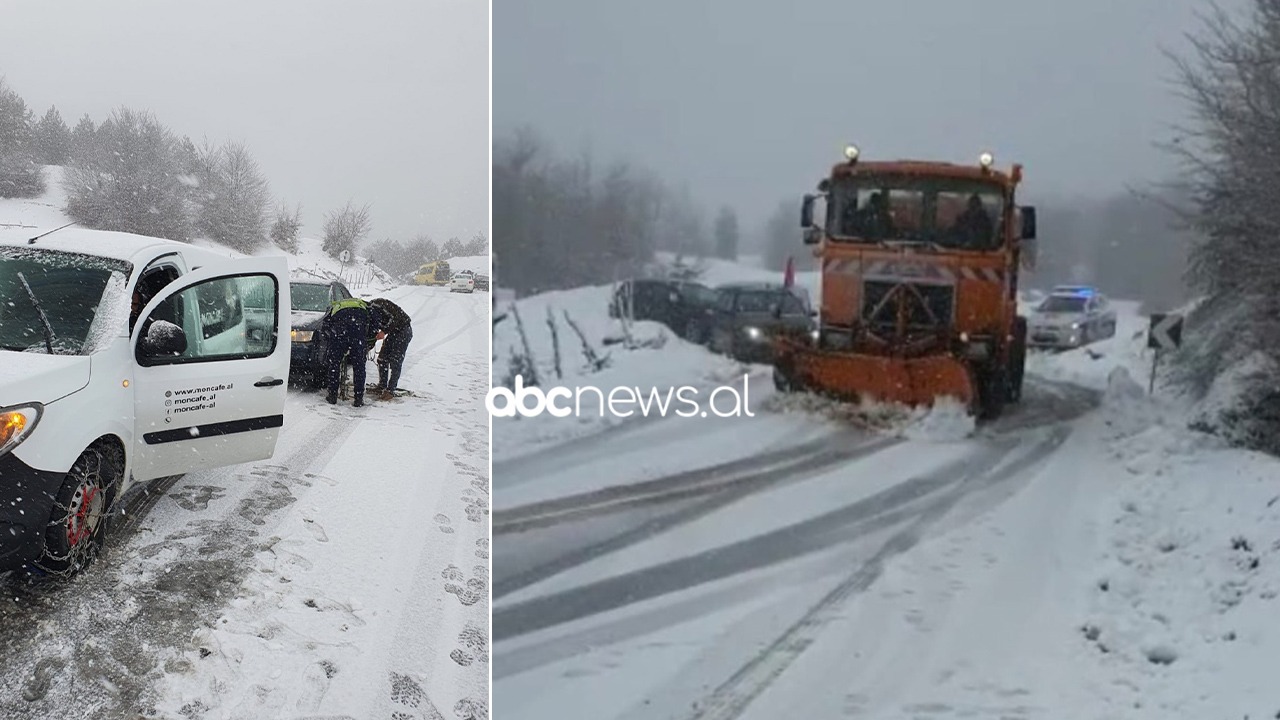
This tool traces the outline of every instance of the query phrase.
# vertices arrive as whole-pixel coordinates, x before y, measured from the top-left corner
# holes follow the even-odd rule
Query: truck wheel
[[[994,420],[1002,415],[1007,399],[1009,391],[1009,376],[1004,368],[994,368],[980,374],[979,401],[979,417],[983,420]]]
[[[1010,365],[1008,377],[1008,401],[1014,403],[1020,402],[1022,395],[1023,383],[1027,350],[1026,341],[1027,330],[1026,319],[1022,317],[1015,318],[1013,343],[1010,349]]]
[[[108,445],[94,445],[82,453],[67,474],[56,496],[45,534],[45,546],[42,556],[34,565],[44,573],[68,576],[76,574],[91,564],[100,551],[108,513],[123,472],[123,459],[115,448]]]

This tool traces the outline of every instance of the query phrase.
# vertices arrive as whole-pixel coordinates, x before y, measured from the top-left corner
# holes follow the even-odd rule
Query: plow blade
[[[976,404],[976,390],[969,368],[962,362],[948,355],[937,355],[906,359],[842,352],[835,352],[792,346],[779,355],[778,370],[788,377],[797,388],[857,401],[871,400],[929,407],[940,397],[951,397],[963,404],[972,412]]]

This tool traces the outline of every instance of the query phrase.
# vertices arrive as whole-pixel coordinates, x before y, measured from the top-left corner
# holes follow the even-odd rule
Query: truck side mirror
[[[813,228],[813,222],[814,204],[816,196],[810,194],[806,194],[803,199],[801,214],[801,227],[807,229]]]
[[[822,231],[815,227],[810,227],[805,229],[803,239],[804,244],[809,245],[815,245],[820,243]]]
[[[1025,206],[1021,208],[1021,239],[1026,240],[1036,240],[1036,209],[1031,206]]]

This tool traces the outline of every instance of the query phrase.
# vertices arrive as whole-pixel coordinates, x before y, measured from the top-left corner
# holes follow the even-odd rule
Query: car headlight
[[[295,342],[306,343],[313,341],[314,331],[308,330],[291,330],[291,340]]]
[[[1072,330],[1076,330],[1080,329],[1080,325],[1081,326],[1079,322],[1074,322],[1070,325]]]
[[[762,337],[762,333],[760,329],[756,327],[749,326],[742,329],[748,339],[754,340],[758,340]]]
[[[43,405],[36,403],[26,405],[14,406],[0,409],[0,456],[7,454],[28,437],[37,424],[43,413]]]

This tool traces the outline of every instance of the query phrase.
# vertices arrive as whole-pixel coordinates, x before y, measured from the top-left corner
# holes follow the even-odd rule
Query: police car
[[[1101,339],[1113,337],[1116,331],[1116,313],[1105,296],[1092,286],[1068,285],[1056,287],[1035,309],[1029,322],[1028,341],[1032,347],[1064,349],[1084,346]]]
[[[288,265],[285,257],[238,258],[176,242],[121,233],[66,229],[32,239],[32,231],[0,230],[0,397],[0,571],[22,569],[69,575],[81,569],[95,556],[112,503],[134,483],[272,457],[282,425],[290,354]]]

